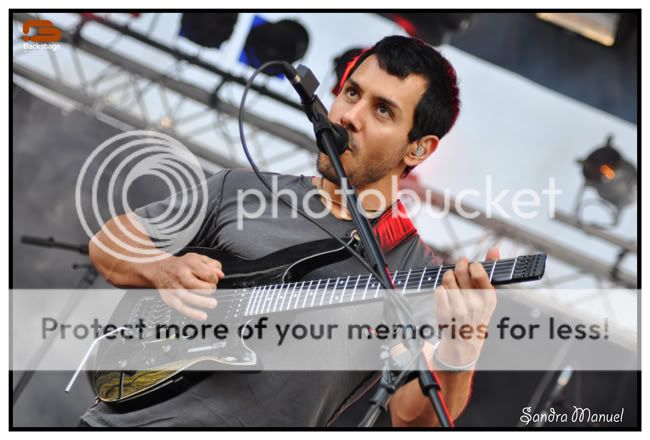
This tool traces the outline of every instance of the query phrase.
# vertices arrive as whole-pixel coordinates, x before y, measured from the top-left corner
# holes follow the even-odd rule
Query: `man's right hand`
[[[150,279],[153,285],[159,292],[161,297],[165,303],[187,317],[197,320],[207,320],[207,314],[200,309],[213,309],[217,307],[217,300],[212,297],[219,281],[225,277],[220,262],[209,257],[194,253],[189,253],[179,257],[171,256],[156,263],[150,275]]]
[[[156,288],[166,304],[184,315],[197,320],[207,320],[207,314],[200,309],[215,309],[217,300],[212,296],[219,280],[224,278],[221,262],[195,253],[189,253],[179,257],[168,255],[154,262],[145,262],[131,261],[123,256],[141,257],[145,252],[147,256],[155,255],[155,251],[161,252],[144,232],[144,228],[138,224],[137,216],[131,213],[109,220],[91,240],[89,244],[89,255],[92,262],[103,277],[110,283],[118,287],[129,288]],[[107,253],[106,248],[114,251]],[[134,248],[141,252],[133,252]]]

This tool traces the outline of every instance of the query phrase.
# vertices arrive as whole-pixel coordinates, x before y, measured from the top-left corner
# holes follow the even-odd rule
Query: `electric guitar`
[[[97,396],[104,402],[119,403],[139,398],[173,383],[187,370],[203,362],[214,362],[229,369],[258,370],[258,356],[236,334],[223,340],[207,340],[203,338],[187,338],[172,332],[162,337],[153,330],[172,323],[180,327],[193,323],[199,326],[202,322],[191,320],[167,306],[156,292],[142,294],[127,292],[119,303],[111,318],[111,323],[128,323],[132,332],[139,324],[144,329],[143,334],[133,338],[119,337],[100,343],[91,377]],[[220,281],[215,296],[218,302],[217,308],[208,312],[208,322],[226,323],[231,329],[262,316],[296,311],[311,310],[382,300],[384,295],[379,282],[372,275],[345,275],[323,279],[302,280],[306,274],[317,268],[348,258],[349,254],[345,248],[327,239],[290,247],[256,260],[248,260],[228,255],[210,248],[186,248],[178,255],[193,252],[221,261],[226,277]],[[544,275],[546,254],[538,254],[482,263],[494,286],[536,280]],[[391,274],[397,292],[408,296],[432,292],[441,282],[445,271],[455,268],[452,264],[396,271]],[[308,256],[296,260],[296,254]]]

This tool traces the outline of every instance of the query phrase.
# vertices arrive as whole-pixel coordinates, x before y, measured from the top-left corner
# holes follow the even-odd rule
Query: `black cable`
[[[241,100],[239,112],[239,132],[243,150],[254,172],[258,178],[270,192],[274,196],[288,207],[293,209],[306,219],[339,242],[344,247],[376,278],[380,280],[381,278],[375,270],[350,246],[335,234],[319,223],[314,219],[310,217],[296,206],[294,206],[279,195],[274,192],[272,187],[266,180],[258,168],[249,152],[246,142],[243,128],[243,124],[245,109],[245,102],[247,95],[256,76],[268,67],[275,65],[281,65],[285,62],[277,61],[269,61],[258,68],[252,75],[247,82]]]

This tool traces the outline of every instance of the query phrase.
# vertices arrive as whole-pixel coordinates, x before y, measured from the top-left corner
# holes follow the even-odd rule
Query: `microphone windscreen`
[[[334,138],[335,147],[339,155],[343,154],[348,148],[349,144],[349,136],[347,130],[342,126],[338,124],[332,123],[333,128],[335,133]]]

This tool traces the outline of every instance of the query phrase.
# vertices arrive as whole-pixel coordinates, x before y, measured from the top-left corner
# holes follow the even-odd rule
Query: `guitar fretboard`
[[[346,275],[341,277],[257,286],[253,288],[240,290],[228,315],[233,318],[248,317],[283,312],[377,300],[383,299],[382,285],[373,275]],[[543,274],[546,255],[539,254],[482,263],[493,285],[504,284],[539,279]],[[441,284],[444,273],[453,269],[455,265],[441,265],[425,268],[404,270],[391,273],[396,291],[404,295],[413,295],[434,289]]]

